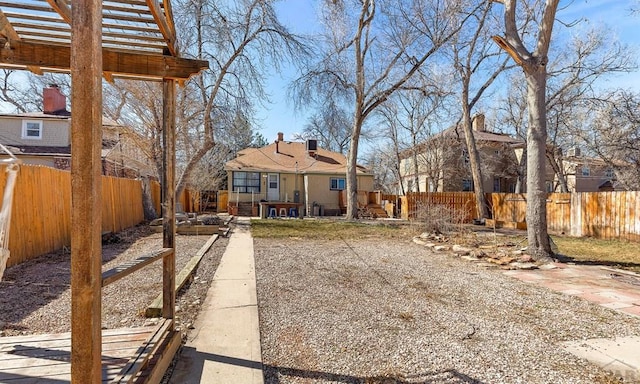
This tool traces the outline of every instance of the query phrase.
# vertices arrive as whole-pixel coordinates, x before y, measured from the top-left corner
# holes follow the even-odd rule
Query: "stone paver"
[[[565,294],[579,297],[586,300],[633,316],[640,317],[640,286],[612,278],[614,274],[630,274],[630,276],[638,276],[629,273],[599,266],[554,263],[555,269],[516,271],[505,271],[504,274],[529,283],[541,285],[551,290]]]

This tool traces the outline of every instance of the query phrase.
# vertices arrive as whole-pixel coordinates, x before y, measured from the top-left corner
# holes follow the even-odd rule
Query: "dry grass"
[[[381,222],[351,222],[336,220],[277,220],[252,220],[251,225],[252,235],[257,238],[289,238],[324,239],[328,240],[337,239],[366,239],[370,238],[383,239],[410,239],[417,234],[421,233],[421,229],[415,226],[404,224],[392,224]]]
[[[633,271],[640,272],[640,252],[638,252],[640,244],[632,242],[617,240],[602,240],[590,238],[577,238],[561,236],[552,236],[558,247],[560,255],[564,256],[570,261],[585,263],[601,264],[614,266]]]
[[[580,264],[604,265],[640,273],[640,251],[638,253],[639,243],[622,240],[605,240],[590,238],[581,238],[553,235],[552,238],[558,250],[556,257],[563,262],[572,262]],[[502,234],[497,236],[494,241],[503,244],[514,244],[518,247],[526,247],[527,244],[526,233],[522,231],[522,235],[518,236],[511,234]]]

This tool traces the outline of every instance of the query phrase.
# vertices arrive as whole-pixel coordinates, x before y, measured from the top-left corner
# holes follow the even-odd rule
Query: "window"
[[[469,154],[466,148],[462,150],[462,155],[464,163],[465,164],[469,164],[470,160]]]
[[[553,193],[554,191],[554,185],[552,181],[545,181],[545,188],[547,193]]]
[[[584,166],[583,168],[582,166],[582,176],[588,177],[589,175],[590,177],[590,171],[589,167]]]
[[[463,179],[462,182],[462,191],[473,191],[473,184],[471,179]]]
[[[493,181],[493,192],[501,192],[501,182],[500,178],[494,178]]]
[[[42,139],[42,121],[38,120],[22,120],[22,139]]]
[[[605,170],[605,177],[609,179],[613,179],[615,177],[614,170],[610,168],[609,168]]]
[[[252,193],[250,192],[259,193],[260,191],[260,183],[261,181],[259,172],[233,172],[232,188],[232,192],[247,193]]]
[[[330,178],[330,190],[344,190],[346,185],[346,181],[345,178]]]

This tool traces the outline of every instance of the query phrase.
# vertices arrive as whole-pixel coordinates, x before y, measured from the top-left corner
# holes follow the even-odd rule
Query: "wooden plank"
[[[185,284],[199,264],[202,258],[211,247],[214,242],[218,239],[219,235],[215,234],[207,240],[207,241],[189,261],[182,269],[176,278],[175,293],[177,293]],[[151,305],[148,306],[145,312],[145,317],[157,317],[161,315],[162,304],[163,302],[163,295],[162,293],[155,298]]]
[[[165,37],[166,43],[170,52],[172,56],[177,56],[176,37],[175,30],[173,30],[173,25],[168,22],[158,0],[146,0],[149,9],[155,21],[163,36]]]
[[[98,0],[84,0],[82,6],[72,7],[72,42],[68,51],[72,82],[72,107],[74,114],[71,124],[71,144],[74,149],[71,156],[72,188],[72,217],[71,286],[72,295],[71,316],[72,347],[71,360],[71,377],[73,383],[100,383],[102,379],[101,362],[101,270],[102,260],[101,237],[101,179],[102,163],[101,159],[102,139],[102,59],[101,38],[102,2]],[[33,60],[40,61],[47,58],[46,51],[31,51]],[[14,53],[22,49],[9,49]]]
[[[33,383],[34,381],[51,383],[64,382],[68,383],[70,379],[71,334],[67,332],[58,334],[32,335],[0,338],[3,344],[0,350],[0,382],[7,383]],[[102,331],[104,343],[102,349],[102,381],[108,380],[119,374],[124,366],[131,360],[131,356],[138,356],[142,345],[150,340],[156,332],[164,326],[164,321],[157,326],[151,327],[127,328]]]
[[[168,332],[172,330],[173,326],[173,319],[165,319],[160,325],[150,338],[139,348],[137,353],[133,356],[119,374],[110,382],[115,383],[132,383],[135,377],[146,365],[151,355],[160,347],[162,340],[166,337]]]
[[[102,71],[109,72],[115,75],[152,80],[160,80],[164,78],[186,80],[203,69],[208,68],[208,61],[187,59],[164,55],[126,52],[105,48],[100,51],[103,58]],[[49,44],[42,44],[31,42],[16,42],[12,41],[10,45],[5,45],[6,41],[0,40],[0,64],[23,67],[30,66],[37,66],[46,71],[69,71],[71,60],[71,52],[68,47]]]
[[[163,247],[168,248],[175,248],[175,231],[176,227],[175,216],[175,172],[176,118],[175,81],[170,79],[163,80],[163,131],[162,135],[163,145],[162,165],[163,167],[162,184],[163,208]],[[163,258],[163,296],[162,317],[169,319],[173,319],[175,310],[175,286],[176,282],[175,269],[175,252],[170,255]]]
[[[102,273],[102,288],[124,277],[129,275],[142,268],[174,252],[174,248],[163,248],[139,257],[132,261],[125,263]]]
[[[165,373],[172,362],[173,358],[181,345],[182,340],[182,336],[180,332],[174,331],[163,341],[163,344],[155,355],[151,359],[150,366],[152,367],[150,372],[146,373],[148,376],[144,378],[143,382],[148,383],[160,383]]]

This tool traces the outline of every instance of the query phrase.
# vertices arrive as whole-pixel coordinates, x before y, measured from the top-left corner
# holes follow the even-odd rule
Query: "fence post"
[[[581,197],[579,193],[575,192],[571,193],[570,212],[570,236],[581,237],[582,235],[582,220]]]

